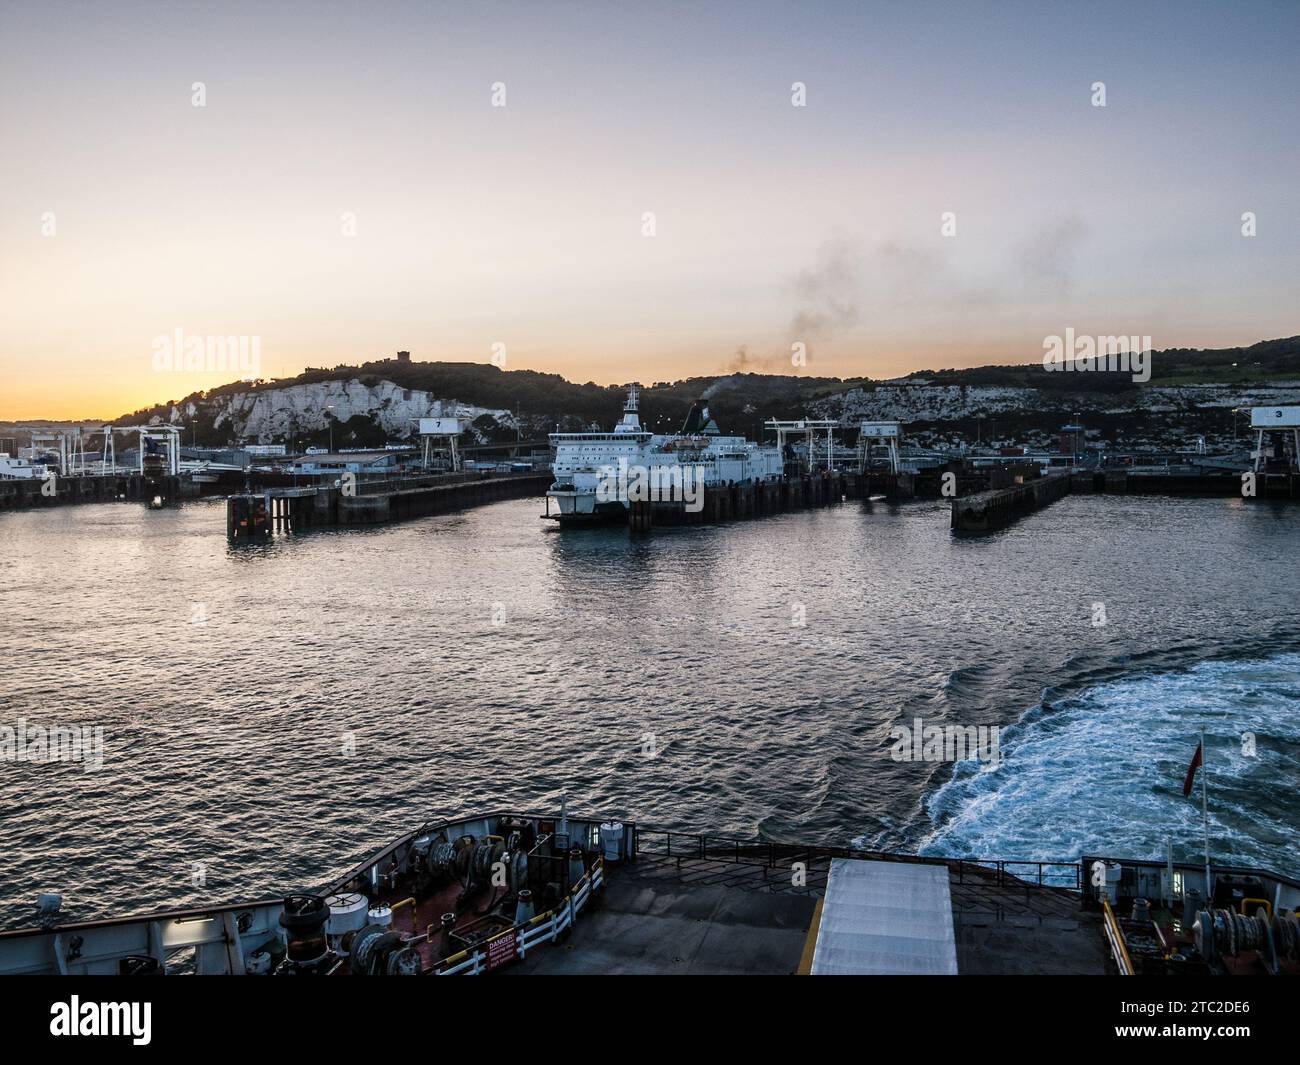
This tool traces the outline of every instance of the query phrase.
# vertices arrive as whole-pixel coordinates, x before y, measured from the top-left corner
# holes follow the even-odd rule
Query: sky
[[[0,418],[108,418],[230,381],[241,373],[167,366],[158,337],[256,337],[262,378],[411,352],[416,360],[483,361],[605,383],[664,381],[738,370],[886,378],[920,369],[1040,360],[1047,335],[1149,335],[1155,348],[1232,346],[1296,333],[1300,250],[1300,3],[504,3],[0,2]],[[1244,213],[1254,213],[1255,236],[1242,235]]]

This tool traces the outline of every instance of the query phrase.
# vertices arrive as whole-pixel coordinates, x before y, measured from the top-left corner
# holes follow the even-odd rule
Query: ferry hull
[[[547,493],[548,501],[555,502],[556,510],[552,512],[549,506],[547,516],[565,525],[584,525],[626,521],[627,507],[619,501],[597,502],[595,492],[553,489]]]

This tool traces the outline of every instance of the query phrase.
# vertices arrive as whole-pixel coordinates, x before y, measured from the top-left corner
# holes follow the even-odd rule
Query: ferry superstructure
[[[625,517],[630,500],[618,473],[640,468],[649,484],[680,484],[683,478],[699,480],[705,487],[756,482],[781,477],[785,465],[780,448],[750,442],[745,437],[723,435],[702,399],[694,405],[680,434],[654,434],[643,428],[639,415],[639,388],[631,385],[621,419],[611,432],[552,433],[549,439],[555,455],[552,467],[555,481],[546,495],[557,504],[559,521],[585,521]]]

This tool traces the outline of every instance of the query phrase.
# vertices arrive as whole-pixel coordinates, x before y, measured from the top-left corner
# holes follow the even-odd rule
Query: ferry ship
[[[555,457],[552,466],[554,482],[548,492],[547,515],[563,523],[625,519],[630,500],[626,484],[618,476],[620,470],[643,470],[643,483],[670,491],[685,478],[708,486],[757,482],[780,477],[785,466],[780,448],[753,443],[741,436],[722,435],[703,398],[693,405],[681,432],[673,435],[653,434],[642,427],[639,416],[639,388],[631,385],[622,416],[612,432],[552,433],[549,438]],[[557,504],[557,512],[551,513],[551,500]]]
[[[49,468],[46,464],[36,463],[24,458],[13,458],[7,453],[0,453],[0,479],[45,479]]]
[[[423,822],[319,889],[268,898],[80,922],[65,921],[57,894],[38,897],[36,927],[0,933],[0,975],[44,974],[385,975],[476,975],[505,969],[522,973],[677,974],[925,974],[1300,975],[1300,881],[1268,871],[1220,867],[1201,866],[1089,856],[1059,863],[945,859],[656,831],[625,820],[569,816],[563,803],[550,814],[489,813]]]

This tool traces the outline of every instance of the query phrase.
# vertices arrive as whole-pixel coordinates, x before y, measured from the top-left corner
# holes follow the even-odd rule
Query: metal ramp
[[[949,871],[946,865],[836,858],[832,863],[818,927],[811,969],[812,975],[957,975],[957,967],[952,906],[949,887]]]

